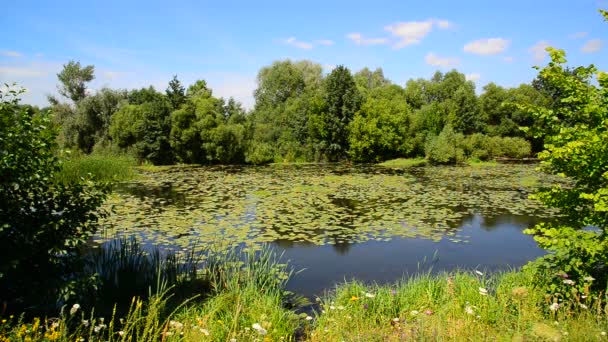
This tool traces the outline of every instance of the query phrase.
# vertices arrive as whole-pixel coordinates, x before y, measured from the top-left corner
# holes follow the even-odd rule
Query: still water
[[[539,221],[529,217],[503,215],[487,220],[476,214],[462,225],[462,233],[470,237],[470,242],[465,244],[452,242],[446,239],[436,242],[424,239],[396,238],[388,242],[380,241],[371,241],[363,243],[318,246],[304,242],[277,241],[273,244],[284,259],[289,261],[299,273],[291,278],[288,284],[288,290],[311,298],[320,295],[337,283],[347,280],[356,279],[370,283],[390,283],[424,271],[437,272],[459,269],[478,270],[484,273],[510,269],[521,266],[545,253],[530,236],[522,234],[522,230]]]

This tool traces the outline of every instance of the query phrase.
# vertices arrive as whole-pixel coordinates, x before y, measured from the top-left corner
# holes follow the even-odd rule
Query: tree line
[[[87,83],[94,79],[94,66],[83,66],[74,60],[66,64],[58,75],[60,98],[49,97],[56,122],[61,128],[58,139],[62,146],[88,153],[98,150],[108,150],[131,153],[141,160],[157,164],[187,163],[204,164],[262,164],[272,162],[329,161],[377,162],[398,157],[425,157],[432,163],[458,163],[468,159],[488,160],[498,157],[525,157],[542,150],[542,141],[522,128],[538,124],[532,116],[516,104],[550,106],[561,95],[539,76],[531,83],[512,88],[505,88],[492,83],[485,86],[481,95],[476,95],[475,84],[456,70],[443,73],[438,71],[429,79],[410,79],[403,88],[386,78],[381,68],[373,70],[365,68],[353,74],[348,68],[340,65],[325,75],[320,64],[305,60],[301,61],[281,60],[262,68],[258,73],[254,107],[247,111],[236,100],[217,97],[204,80],[198,80],[186,88],[175,75],[163,93],[151,87],[132,90],[103,88],[91,94],[87,91]],[[567,70],[574,76],[577,70]]]

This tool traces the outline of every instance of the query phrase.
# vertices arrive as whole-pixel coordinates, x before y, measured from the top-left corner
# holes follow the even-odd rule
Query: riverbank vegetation
[[[82,91],[95,76],[93,66],[81,66],[79,62],[69,61],[59,75],[60,89],[65,98],[51,98],[51,109],[61,130],[59,140],[62,146],[85,154],[106,150],[130,154],[139,160],[159,165],[178,163],[197,164],[263,164],[275,162],[323,162],[330,161],[377,162],[398,158],[425,158],[433,164],[461,164],[468,159],[489,160],[501,157],[518,158],[528,157],[542,148],[542,139],[519,129],[535,125],[538,120],[515,104],[548,106],[555,96],[542,78],[515,88],[504,88],[490,82],[478,96],[474,83],[466,80],[465,75],[455,70],[446,73],[438,72],[430,79],[411,79],[402,87],[386,79],[381,68],[372,71],[367,68],[353,73],[344,66],[338,66],[327,75],[319,64],[309,61],[281,60],[262,68],[258,73],[254,107],[248,110],[232,99],[217,98],[203,79],[185,87],[175,76],[164,93],[151,87],[132,90],[102,89],[89,95]]]

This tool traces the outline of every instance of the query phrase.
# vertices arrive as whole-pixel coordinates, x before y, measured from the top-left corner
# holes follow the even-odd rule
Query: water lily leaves
[[[465,243],[468,237],[458,235],[463,221],[474,214],[491,217],[506,213],[541,217],[551,217],[557,214],[527,197],[539,187],[565,181],[563,179],[539,174],[531,165],[500,165],[490,168],[454,167],[425,167],[402,170],[392,170],[373,166],[349,167],[338,165],[319,165],[293,166],[285,165],[262,167],[169,167],[158,170],[140,170],[141,175],[134,181],[121,184],[105,204],[107,208],[113,208],[113,213],[102,222],[106,230],[98,235],[99,239],[117,234],[136,236],[153,244],[170,245],[184,248],[194,244],[201,246],[221,240],[223,244],[254,246],[259,243],[278,240],[303,241],[319,245],[361,242],[370,240],[387,241],[394,237],[423,238],[438,241],[446,239],[455,243]]]

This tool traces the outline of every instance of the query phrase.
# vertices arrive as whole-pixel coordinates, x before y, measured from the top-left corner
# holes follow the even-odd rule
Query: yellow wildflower
[[[355,301],[359,300],[359,297],[353,296],[352,296],[350,300],[351,301]]]

